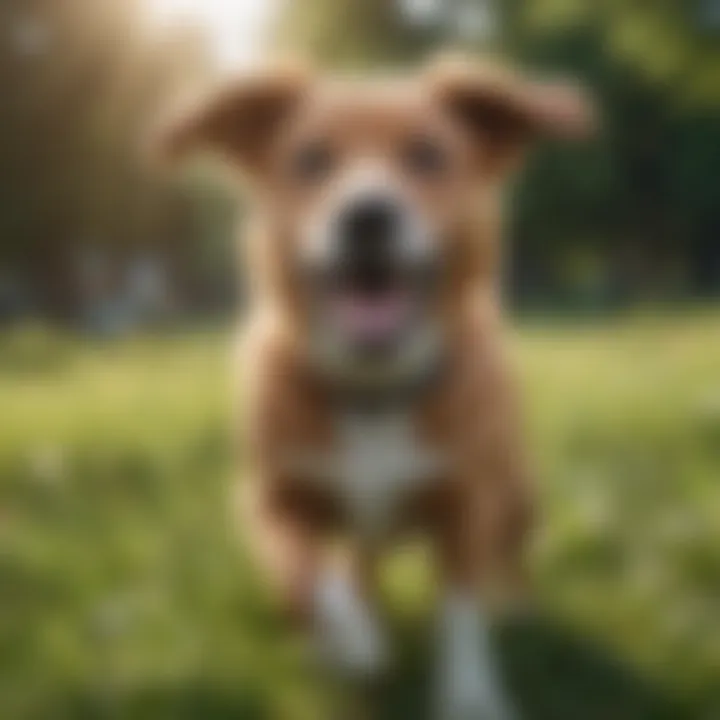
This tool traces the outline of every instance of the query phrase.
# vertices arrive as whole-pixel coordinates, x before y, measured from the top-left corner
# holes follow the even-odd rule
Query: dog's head
[[[221,152],[248,175],[266,228],[256,241],[272,268],[273,288],[305,326],[307,337],[322,337],[341,361],[368,362],[399,356],[437,320],[448,295],[460,293],[467,279],[477,280],[491,238],[482,237],[480,218],[493,214],[499,189],[533,138],[544,135],[569,136],[585,134],[590,122],[587,103],[572,85],[530,82],[502,68],[455,62],[437,64],[414,78],[389,80],[320,79],[306,73],[281,71],[237,80],[179,117],[164,136],[165,150],[174,156],[200,144]]]

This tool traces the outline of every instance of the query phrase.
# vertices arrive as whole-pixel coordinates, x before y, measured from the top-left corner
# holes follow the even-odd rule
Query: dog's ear
[[[308,90],[311,76],[303,69],[296,67],[240,77],[226,82],[220,87],[183,106],[159,126],[151,142],[156,157],[164,162],[177,160],[196,150],[206,149],[219,153],[251,174],[261,170],[277,130]]]
[[[455,58],[438,61],[430,67],[429,78],[431,90],[441,103],[468,128],[480,147],[486,169],[502,174],[515,167],[532,140],[543,137],[566,139],[584,139],[595,130],[595,114],[587,95],[578,84],[566,81],[537,81],[525,79],[507,68],[487,62],[481,63]]]

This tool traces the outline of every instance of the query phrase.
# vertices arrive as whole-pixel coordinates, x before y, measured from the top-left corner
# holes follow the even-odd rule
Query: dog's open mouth
[[[336,291],[330,301],[331,312],[335,323],[349,338],[364,344],[384,344],[398,336],[411,320],[414,306],[413,298],[409,290],[397,287],[370,294],[348,289]]]
[[[333,288],[327,299],[327,306],[329,318],[336,330],[340,332],[346,340],[356,347],[363,349],[379,349],[386,348],[400,340],[411,325],[417,314],[419,299],[417,292],[410,286],[399,284],[369,292],[360,288],[346,287]]]

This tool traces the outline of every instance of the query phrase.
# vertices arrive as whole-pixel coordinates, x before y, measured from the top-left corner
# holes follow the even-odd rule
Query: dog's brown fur
[[[343,528],[343,507],[330,489],[321,489],[282,464],[285,450],[333,446],[334,432],[331,408],[321,378],[306,359],[303,299],[289,270],[294,226],[323,199],[285,183],[282,170],[287,154],[298,138],[323,132],[349,157],[371,152],[388,159],[403,138],[427,126],[444,137],[453,155],[456,169],[441,187],[409,187],[444,229],[446,272],[438,307],[448,364],[443,378],[414,404],[413,417],[418,431],[432,446],[444,449],[451,462],[439,481],[409,497],[396,518],[396,529],[419,528],[434,542],[442,574],[452,583],[479,588],[499,572],[517,576],[532,506],[522,454],[515,391],[504,352],[497,290],[503,187],[531,139],[539,135],[577,135],[587,130],[589,119],[585,103],[573,87],[530,83],[512,73],[493,67],[456,63],[435,68],[413,80],[384,83],[323,83],[302,72],[281,72],[238,81],[185,114],[171,127],[164,144],[171,155],[200,143],[222,151],[247,175],[256,203],[248,247],[248,274],[253,284],[251,319],[244,343],[246,424],[253,478],[243,482],[243,502],[256,546],[292,607],[306,614],[327,531]]]

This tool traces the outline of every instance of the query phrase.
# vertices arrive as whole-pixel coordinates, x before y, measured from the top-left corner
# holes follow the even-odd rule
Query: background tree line
[[[514,266],[511,276],[515,295],[526,305],[604,308],[640,299],[669,300],[717,295],[720,290],[720,121],[720,2],[615,0],[593,3],[582,0],[450,0],[440,3],[429,0],[298,0],[283,4],[275,45],[308,53],[331,67],[408,65],[447,45],[459,45],[470,51],[500,52],[534,68],[565,71],[581,77],[596,94],[604,123],[601,136],[579,147],[548,147],[536,153],[517,191],[512,234]],[[0,9],[0,186],[0,313],[10,313],[18,302],[37,312],[72,319],[83,302],[78,276],[82,255],[100,248],[116,265],[136,253],[152,253],[169,268],[185,309],[220,308],[229,301],[232,213],[226,196],[197,173],[173,182],[149,170],[138,152],[139,139],[165,97],[211,72],[204,39],[187,31],[159,40],[142,31],[140,0],[6,0]]]

